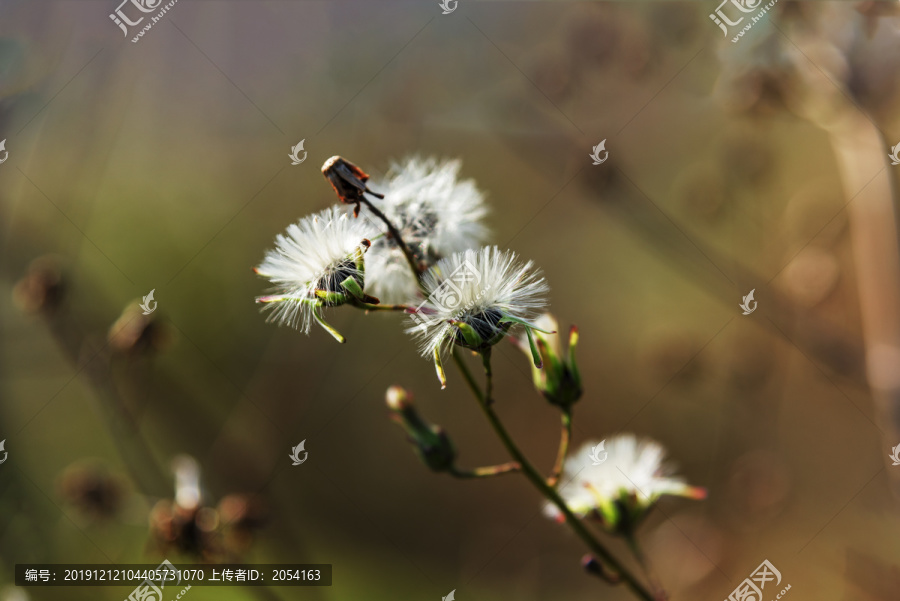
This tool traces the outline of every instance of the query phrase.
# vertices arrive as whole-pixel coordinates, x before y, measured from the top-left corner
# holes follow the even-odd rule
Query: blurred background
[[[434,2],[179,1],[135,43],[110,18],[116,0],[67,2],[0,0],[0,131],[9,158],[0,167],[0,435],[10,456],[0,467],[0,599],[123,599],[130,587],[13,588],[13,565],[28,562],[142,563],[208,561],[333,563],[335,584],[328,588],[192,588],[190,599],[437,600],[454,588],[459,601],[631,599],[630,593],[583,574],[579,540],[541,515],[541,499],[520,475],[465,482],[427,471],[387,415],[383,392],[394,383],[412,390],[421,413],[448,430],[466,467],[508,460],[454,369],[443,392],[396,316],[331,309],[326,317],[349,341],[341,346],[318,327],[308,336],[264,322],[253,299],[268,287],[251,271],[287,224],[336,201],[318,167],[338,153],[379,179],[393,161],[412,155],[458,158],[489,199],[492,241],[538,263],[550,283],[552,308],[564,329],[577,323],[586,394],[575,408],[575,445],[629,431],[661,441],[690,483],[708,488],[708,500],[664,499],[639,532],[650,560],[673,600],[723,599],[766,558],[780,570],[792,600],[895,600],[900,580],[899,470],[887,456],[900,441],[900,357],[896,171],[888,155],[899,140],[896,2],[780,2],[736,44],[709,19],[716,2],[482,2],[462,0],[448,16]],[[558,414],[533,390],[527,358],[504,343],[495,354],[497,409],[531,459],[549,472],[559,443]],[[193,456],[202,482],[202,510],[186,518],[174,498],[173,459]],[[310,459],[293,468],[287,454],[303,439]],[[134,305],[152,290],[159,308],[147,318]],[[587,154],[603,139],[610,159],[595,167]],[[759,309],[746,317],[737,305],[753,288]],[[287,154],[302,139],[309,158],[293,167]]]

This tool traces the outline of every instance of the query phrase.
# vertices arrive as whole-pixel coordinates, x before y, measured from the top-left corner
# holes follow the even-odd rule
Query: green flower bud
[[[563,357],[558,333],[558,322],[552,314],[545,313],[536,322],[540,329],[535,328],[532,333],[533,341],[520,338],[516,342],[517,346],[530,356],[534,355],[533,346],[537,347],[543,367],[532,364],[532,375],[535,388],[552,404],[567,410],[583,395],[582,383],[575,356],[579,334],[575,325],[570,330],[567,356]]]
[[[455,448],[443,429],[424,420],[418,413],[412,403],[412,399],[406,390],[398,386],[392,386],[386,392],[386,402],[391,412],[391,419],[400,425],[407,434],[410,442],[414,445],[416,453],[420,458],[432,471],[439,472],[449,471],[453,467],[456,457]]]

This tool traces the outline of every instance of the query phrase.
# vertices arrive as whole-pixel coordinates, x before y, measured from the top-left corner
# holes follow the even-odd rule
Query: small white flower
[[[591,460],[592,449],[599,441],[588,441],[566,460],[561,482],[566,483],[559,493],[568,507],[578,517],[596,517],[606,529],[612,532],[628,533],[662,495],[672,495],[698,499],[705,498],[706,490],[688,485],[682,478],[672,475],[672,468],[664,464],[666,452],[660,444],[649,439],[639,440],[632,434],[623,434],[606,440],[607,461],[598,464]],[[564,517],[555,505],[547,504],[543,513],[561,522]]]
[[[523,324],[528,332],[534,326],[526,321],[547,306],[546,295],[550,288],[532,262],[521,263],[512,251],[501,252],[497,247],[485,247],[478,250],[468,250],[440,260],[436,265],[423,275],[423,285],[429,295],[411,316],[413,325],[406,330],[420,338],[422,356],[434,357],[440,380],[444,383],[440,360],[440,355],[454,343],[481,352],[499,341],[514,324]]]
[[[353,291],[362,292],[365,280],[362,256],[369,244],[368,238],[378,233],[369,221],[348,216],[341,207],[335,206],[305,218],[289,226],[285,234],[276,236],[276,248],[268,252],[256,272],[270,280],[279,294],[256,298],[258,302],[266,303],[265,309],[274,308],[268,320],[290,325],[308,334],[312,319],[316,320],[341,342],[343,338],[323,321],[319,313],[321,306],[338,306],[350,300]]]
[[[373,186],[384,194],[384,199],[372,201],[393,223],[418,261],[428,267],[439,259],[481,245],[487,237],[487,228],[482,222],[487,213],[483,195],[477,188],[473,180],[458,180],[461,161],[412,157],[399,164],[393,164],[387,178]],[[402,303],[417,298],[419,294],[417,283],[401,250],[388,235],[375,240],[366,257],[366,268],[369,275],[371,293],[387,303]]]

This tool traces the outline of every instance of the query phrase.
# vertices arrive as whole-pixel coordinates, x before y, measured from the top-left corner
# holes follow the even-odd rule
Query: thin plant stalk
[[[463,479],[469,479],[490,477],[512,473],[521,472],[521,465],[516,462],[507,462],[507,463],[490,466],[479,467],[471,470],[462,470],[453,466],[449,472],[452,476]]]
[[[561,428],[560,443],[556,462],[550,476],[547,481],[548,485],[555,488],[558,484],[562,473],[567,456],[572,434],[572,419],[571,410],[563,410],[561,414]]]
[[[365,196],[361,196],[361,201],[368,209],[386,225],[391,235],[398,245],[403,253],[410,268],[416,279],[421,288],[421,271],[415,258],[408,245],[407,245],[399,231],[385,214],[376,207],[365,197]]]
[[[591,532],[569,509],[565,502],[553,487],[548,484],[544,477],[528,460],[513,440],[497,415],[492,409],[493,379],[490,357],[490,346],[482,354],[486,378],[485,390],[483,393],[456,348],[452,349],[453,358],[483,412],[507,451],[518,464],[519,468],[545,499],[556,505],[564,517],[567,524],[597,557],[618,574],[621,579],[637,596],[645,601],[657,601],[661,598],[650,593],[644,586]],[[377,217],[383,221],[403,252],[420,288],[426,292],[422,286],[421,273],[411,252],[399,232],[389,219],[367,199],[363,196],[362,201]]]
[[[407,305],[395,304],[373,304],[356,301],[351,304],[358,308],[368,311],[393,311],[404,312],[410,309]]]
[[[521,465],[523,473],[545,498],[556,506],[564,516],[565,521],[574,532],[600,560],[617,573],[623,582],[640,598],[646,601],[658,601],[658,597],[649,592],[628,569],[603,546],[577,516],[571,512],[565,502],[554,489],[547,484],[543,476],[528,460],[513,440],[488,402],[486,394],[479,389],[458,351],[454,349],[453,354],[454,360],[462,373],[485,416],[509,454]],[[490,390],[492,375],[490,370],[486,369],[487,385],[485,390]],[[485,362],[489,366],[489,358]]]
[[[866,353],[866,372],[877,410],[876,418],[887,448],[900,434],[900,381],[896,374],[897,359],[900,355],[900,269],[900,242],[898,238],[898,200],[894,175],[887,161],[887,146],[878,128],[862,114],[847,108],[841,118],[823,125],[828,134],[837,159],[838,168],[846,197],[851,199],[847,205],[862,326],[862,337]],[[894,496],[900,496],[900,479],[893,478]],[[872,176],[880,165],[882,169]]]

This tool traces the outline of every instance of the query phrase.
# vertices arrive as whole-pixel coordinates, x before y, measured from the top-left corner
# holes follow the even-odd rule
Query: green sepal
[[[433,356],[435,365],[436,372],[439,380],[441,384],[441,388],[445,390],[447,382],[440,354],[440,348],[435,348],[433,352]]]
[[[342,292],[334,292],[320,289],[316,289],[314,292],[315,296],[329,306],[339,306],[345,304],[348,300],[347,295]]]
[[[319,313],[320,306],[316,306],[312,312],[313,316],[318,323],[328,332],[340,343],[345,343],[346,339],[332,326],[323,319]]]
[[[365,305],[380,305],[380,300],[365,293],[359,285],[358,281],[351,275],[339,284],[355,299]]]
[[[580,392],[582,388],[580,374],[577,364],[575,353],[579,338],[579,332],[576,326],[571,326],[570,333],[568,351],[568,370],[575,387],[579,392],[577,396],[580,397]]]
[[[484,344],[485,341],[477,331],[467,323],[461,321],[451,320],[451,324],[457,328],[458,328],[467,344],[471,348],[481,348]]]
[[[535,343],[533,334],[530,327],[526,326],[525,329],[531,352],[534,365],[534,367],[538,369],[542,369],[543,365],[541,354]]]
[[[507,323],[514,323],[519,324],[536,331],[546,334],[553,334],[557,332],[553,331],[547,331],[537,327],[529,322],[525,320],[508,315],[504,315],[499,321],[498,324]]]

